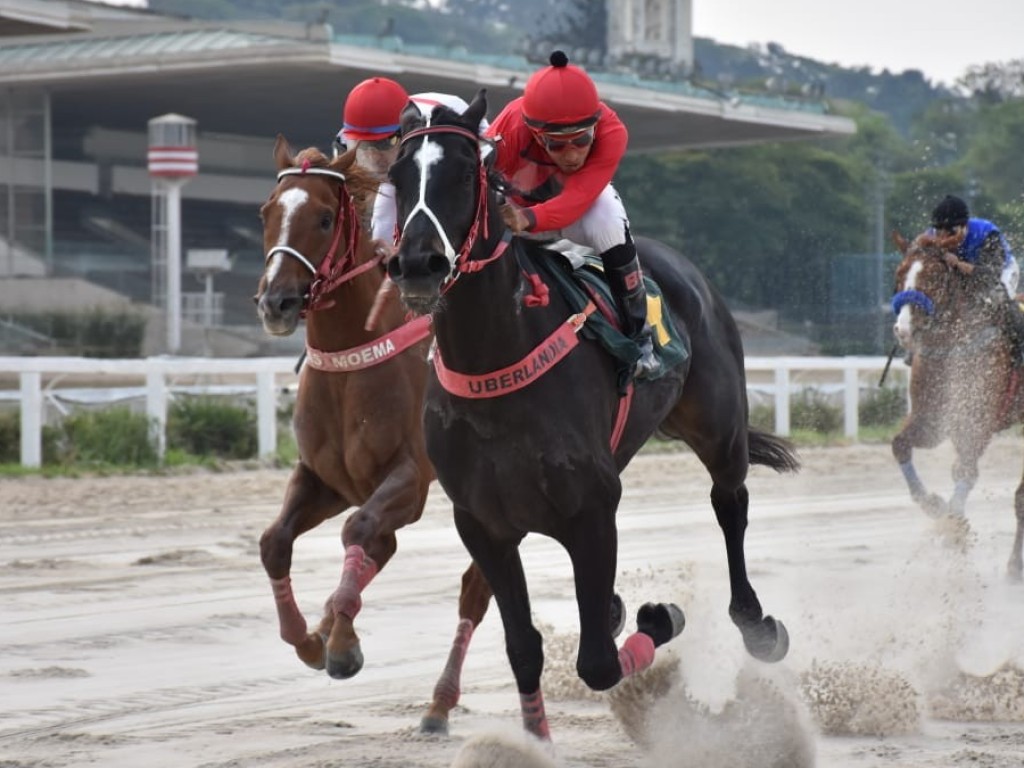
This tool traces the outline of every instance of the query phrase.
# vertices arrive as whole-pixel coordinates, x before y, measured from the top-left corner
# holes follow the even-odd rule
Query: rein
[[[335,232],[328,252],[317,267],[303,254],[290,246],[280,245],[271,248],[266,255],[265,262],[278,253],[284,253],[298,260],[314,276],[299,317],[305,318],[309,312],[333,306],[334,302],[327,300],[327,296],[344,283],[373,268],[381,262],[383,255],[377,255],[361,265],[356,265],[355,258],[359,235],[359,225],[352,198],[348,193],[345,174],[326,168],[309,167],[305,162],[302,167],[284,169],[277,174],[278,183],[287,176],[322,176],[337,182],[339,187],[339,201],[335,219]],[[346,217],[348,222],[346,250],[339,257],[338,252],[342,234],[346,229],[345,225]]]

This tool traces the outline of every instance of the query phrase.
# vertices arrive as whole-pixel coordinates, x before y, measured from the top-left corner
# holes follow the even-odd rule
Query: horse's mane
[[[379,185],[377,178],[371,173],[355,163],[355,149],[350,150],[332,161],[318,147],[312,146],[301,150],[294,157],[294,167],[330,168],[344,174],[346,181],[345,185],[355,204],[360,220],[368,221],[373,199]]]

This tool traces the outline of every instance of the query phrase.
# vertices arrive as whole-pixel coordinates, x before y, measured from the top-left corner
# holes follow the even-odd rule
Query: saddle
[[[623,321],[604,275],[602,262],[593,250],[567,240],[561,240],[551,243],[531,243],[525,250],[531,257],[529,263],[520,265],[526,273],[536,272],[559,292],[574,311],[580,311],[592,301],[597,308],[581,331],[581,336],[596,341],[615,359],[619,390],[623,391],[631,379],[640,353],[637,344],[622,332]],[[648,319],[653,331],[654,351],[661,364],[656,375],[645,380],[657,379],[688,359],[690,354],[689,338],[679,332],[665,307],[661,290],[653,279],[645,275]]]

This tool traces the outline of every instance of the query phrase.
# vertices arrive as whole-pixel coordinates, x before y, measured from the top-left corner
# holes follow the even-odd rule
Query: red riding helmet
[[[385,138],[398,132],[400,125],[400,116],[409,99],[408,95],[403,87],[391,79],[380,77],[375,77],[363,81],[353,88],[344,104],[342,134],[347,141],[360,140],[372,141]]]
[[[567,128],[584,129],[596,123],[600,115],[600,104],[595,84],[581,68],[568,64],[568,58],[563,51],[554,51],[550,58],[551,65],[535,72],[525,86],[522,105],[522,113],[527,124],[537,132],[556,131],[564,132]]]

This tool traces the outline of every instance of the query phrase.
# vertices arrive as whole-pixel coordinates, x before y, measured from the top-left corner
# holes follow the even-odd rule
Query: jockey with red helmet
[[[510,200],[501,210],[505,222],[515,233],[547,239],[565,238],[592,248],[600,254],[609,283],[626,319],[625,332],[637,341],[642,353],[637,365],[637,376],[651,376],[659,369],[647,315],[646,292],[625,208],[611,182],[627,146],[628,132],[614,111],[599,99],[595,84],[581,68],[569,64],[563,51],[554,51],[549,65],[531,75],[522,96],[507,104],[485,133],[496,140],[495,168],[502,173],[511,185]]]
[[[343,125],[334,142],[339,148],[356,147],[356,164],[375,174],[380,182],[374,202],[371,227],[372,236],[378,247],[390,253],[394,250],[395,235],[397,230],[397,211],[393,186],[387,180],[387,171],[397,158],[401,141],[400,125],[402,112],[410,102],[428,116],[435,106],[443,105],[461,114],[468,106],[466,100],[451,94],[427,92],[408,95],[403,87],[393,80],[381,77],[373,77],[358,84],[349,94],[343,110]],[[485,118],[480,125],[481,132],[488,126]]]

